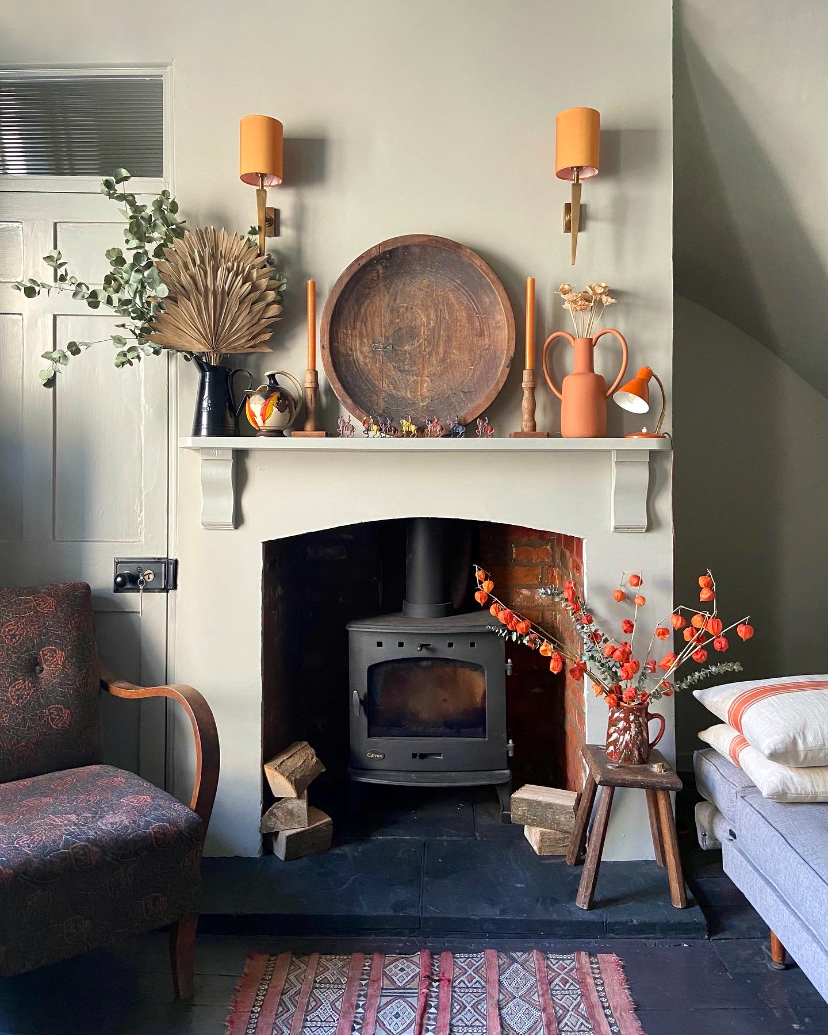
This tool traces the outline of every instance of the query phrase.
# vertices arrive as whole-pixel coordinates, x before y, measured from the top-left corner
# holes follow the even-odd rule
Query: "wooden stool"
[[[682,781],[657,750],[652,750],[650,762],[644,765],[627,765],[607,761],[604,745],[583,745],[582,753],[588,768],[586,783],[581,794],[574,828],[566,860],[568,865],[576,865],[581,858],[597,789],[602,788],[595,819],[589,838],[584,868],[576,898],[576,905],[585,910],[591,909],[615,787],[639,788],[646,792],[651,831],[657,864],[667,867],[671,901],[676,908],[685,908],[687,903],[670,793],[682,789]],[[661,766],[666,768],[662,773],[654,770]]]

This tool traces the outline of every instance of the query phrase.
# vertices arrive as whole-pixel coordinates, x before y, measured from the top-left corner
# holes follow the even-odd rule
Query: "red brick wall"
[[[580,749],[585,740],[585,711],[583,682],[573,680],[566,671],[557,676],[549,671],[547,659],[519,644],[507,645],[507,655],[513,662],[513,676],[507,681],[509,729],[516,746],[513,768],[516,786],[528,781],[580,790],[583,782]],[[540,593],[541,588],[572,578],[581,590],[583,575],[583,540],[576,537],[505,524],[487,523],[481,526],[481,555],[479,563],[492,575],[497,597],[557,637],[575,652],[579,651],[580,639],[555,604]]]

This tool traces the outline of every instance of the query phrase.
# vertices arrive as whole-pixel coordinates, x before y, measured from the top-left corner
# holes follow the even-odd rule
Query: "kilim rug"
[[[503,952],[492,949],[473,953],[360,954],[346,955],[250,955],[226,1025],[228,1035],[643,1035],[632,1005],[619,958],[615,955],[587,953],[549,954],[538,951]]]

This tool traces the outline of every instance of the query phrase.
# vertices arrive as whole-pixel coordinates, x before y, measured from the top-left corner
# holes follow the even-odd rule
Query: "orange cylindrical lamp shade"
[[[566,180],[573,180],[575,167],[580,169],[580,178],[584,179],[596,176],[599,170],[600,138],[600,115],[597,110],[586,107],[574,107],[561,112],[556,116],[556,158],[555,165],[557,177]]]
[[[283,173],[283,126],[277,119],[262,115],[251,115],[242,118],[240,122],[240,179],[249,185],[269,187],[281,184]]]

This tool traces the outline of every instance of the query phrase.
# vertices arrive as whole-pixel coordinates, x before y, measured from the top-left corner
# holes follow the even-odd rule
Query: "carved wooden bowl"
[[[396,422],[409,417],[420,426],[435,416],[445,423],[452,420],[465,425],[484,412],[504,384],[514,352],[515,340],[514,316],[504,287],[489,266],[471,250],[448,239],[427,235],[409,235],[382,242],[359,256],[339,277],[325,305],[321,323],[321,352],[325,372],[339,400],[359,421],[370,415]]]

